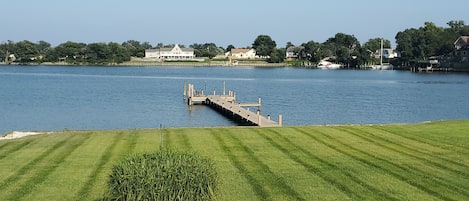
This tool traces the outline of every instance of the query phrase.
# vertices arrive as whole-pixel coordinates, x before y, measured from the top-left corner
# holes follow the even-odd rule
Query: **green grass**
[[[164,129],[163,146],[174,150],[194,151],[213,160],[219,176],[217,200],[466,200],[469,196],[469,121],[465,121],[445,121],[419,124],[401,125],[341,126],[318,126],[267,128],[240,127],[226,128],[174,128]],[[160,130],[84,131],[68,131],[0,142],[0,200],[96,200],[103,197],[107,189],[106,183],[112,166],[131,154],[158,151],[160,144]]]

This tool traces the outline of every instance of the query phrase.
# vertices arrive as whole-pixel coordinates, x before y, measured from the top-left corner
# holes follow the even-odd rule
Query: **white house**
[[[396,52],[391,48],[383,48],[382,50],[383,58],[392,59],[392,58],[396,58],[398,57],[398,53]],[[380,51],[379,49],[374,53],[374,57],[376,58],[380,58]]]
[[[260,58],[256,55],[256,51],[253,49],[238,49],[234,48],[230,51],[226,53],[225,52],[225,56],[239,59],[249,59]]]
[[[173,46],[175,47],[170,48],[166,48],[148,49],[145,50],[145,57],[146,59],[167,60],[194,60],[195,56],[193,48],[180,48],[178,44],[177,44]]]

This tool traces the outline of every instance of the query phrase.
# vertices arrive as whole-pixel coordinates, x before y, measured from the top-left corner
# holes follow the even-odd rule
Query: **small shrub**
[[[113,167],[108,183],[110,190],[109,200],[210,200],[214,199],[214,191],[216,187],[216,183],[217,175],[212,161],[193,153],[187,153],[172,151],[161,151],[161,152],[136,155],[122,161],[117,165]]]

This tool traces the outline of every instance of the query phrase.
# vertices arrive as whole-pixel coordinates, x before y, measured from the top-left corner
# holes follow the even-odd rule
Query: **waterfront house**
[[[382,50],[382,54],[383,58],[389,59],[396,58],[399,56],[397,52],[396,52],[391,48],[383,48]],[[380,58],[380,49],[379,49],[375,51],[374,56],[376,58]]]
[[[469,36],[460,36],[454,43],[454,45],[456,49],[457,50],[461,49],[469,45]]]
[[[303,59],[308,56],[312,56],[310,55],[305,53],[304,49],[306,48],[302,46],[291,46],[286,49],[286,53],[285,57],[287,61],[297,60],[298,58]]]
[[[454,43],[456,60],[460,62],[469,62],[469,36],[460,36]]]
[[[169,48],[165,48],[147,49],[145,51],[145,59],[156,60],[164,61],[165,60],[194,60],[195,58],[194,49],[192,48],[182,48],[177,44],[176,43],[173,47]]]
[[[229,57],[237,59],[251,59],[260,58],[256,55],[256,51],[253,49],[241,49],[233,48],[232,50],[224,54],[227,57]]]

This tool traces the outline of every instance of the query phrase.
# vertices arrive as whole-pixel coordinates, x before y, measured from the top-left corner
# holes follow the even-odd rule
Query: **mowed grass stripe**
[[[127,143],[127,146],[125,150],[129,153],[134,153],[137,146],[138,141],[141,136],[135,129],[134,131],[130,132],[130,133],[125,135],[126,138],[125,139]]]
[[[134,135],[138,135],[135,142],[132,142],[132,143],[134,147],[133,149],[132,147],[133,153],[144,153],[153,152],[159,150],[159,148],[161,140],[165,140],[163,139],[165,138],[161,139],[161,134],[160,130],[156,129],[145,129],[143,130],[136,130]]]
[[[361,180],[357,177],[345,171],[327,173],[326,171],[323,171],[324,167],[329,170],[340,170],[341,168],[334,164],[317,156],[304,148],[292,142],[292,141],[276,130],[271,130],[271,135],[260,132],[259,134],[263,137],[273,146],[280,150],[291,158],[291,159],[305,167],[310,173],[318,176],[326,182],[333,186],[353,200],[358,200],[373,199],[369,196],[378,196],[374,199],[398,200],[397,199],[386,194],[385,193]],[[299,156],[289,150],[298,150],[303,155],[308,156],[306,158]],[[364,191],[371,191],[368,193],[364,194]],[[312,164],[313,160],[317,164]],[[347,180],[353,181],[349,183]],[[317,167],[323,167],[322,169]]]
[[[224,135],[225,130],[220,130],[217,128],[191,128],[189,133],[186,129],[178,129],[178,132],[184,132],[187,136],[191,144],[191,151],[193,151],[214,160],[218,176],[218,181],[216,195],[216,200],[232,201],[245,200],[243,201],[258,200],[253,190],[251,185],[249,185],[246,179],[232,163],[232,162],[223,150],[221,146],[215,138],[214,134]]]
[[[181,138],[182,136],[183,147],[186,149],[192,149],[192,148],[191,144],[187,135],[189,134],[183,132],[183,133],[180,134]]]
[[[177,130],[177,131],[173,129],[165,129],[163,133],[169,133],[167,134],[171,136],[171,145],[175,148],[181,149],[188,150],[192,149],[191,144],[189,140],[188,133],[190,133],[190,130],[186,129]]]
[[[163,143],[162,141],[163,147],[167,148],[172,147],[172,143],[173,139],[175,133],[173,129],[164,129],[163,132]]]
[[[233,146],[228,146],[225,141],[225,139],[221,136],[223,135],[227,135],[224,133],[218,132],[212,132],[212,136],[216,139],[218,143],[229,159],[232,164],[238,171],[247,181],[251,186],[253,191],[259,200],[272,200],[272,199],[265,189],[264,186],[260,185],[260,181],[256,180],[256,179],[253,174],[248,171],[247,167],[244,166],[239,159],[234,153]]]
[[[428,194],[444,200],[460,200],[463,196],[440,181],[433,178],[434,177],[429,177],[430,174],[413,169],[413,167],[406,167],[394,162],[390,159],[384,158],[361,149],[342,141],[340,137],[336,138],[328,134],[326,130],[336,130],[335,127],[325,127],[314,130],[326,138],[326,140],[319,140],[326,145],[338,151],[348,155],[356,160],[368,165],[373,168],[380,169],[390,175]],[[304,133],[312,138],[316,138],[307,132]],[[444,189],[440,188],[444,187]]]
[[[449,143],[441,142],[443,141],[434,140],[418,135],[418,132],[410,132],[413,134],[411,135],[408,134],[411,129],[409,127],[412,125],[400,126],[394,125],[396,126],[389,126],[373,127],[375,128],[400,137],[418,142],[432,146],[437,147],[441,149],[453,152],[459,152],[463,154],[469,154],[469,148],[465,146],[461,146],[457,144]],[[444,136],[448,136],[446,135],[441,135]]]
[[[12,154],[17,151],[20,150],[35,141],[31,140],[26,140],[28,141],[24,141],[16,143],[7,143],[3,144],[0,148],[1,151],[0,156],[0,160],[1,160],[7,156]]]
[[[95,184],[99,174],[104,171],[104,165],[107,164],[112,156],[114,149],[119,141],[121,141],[123,137],[123,132],[118,132],[113,138],[113,140],[111,144],[107,147],[105,151],[101,156],[98,163],[86,182],[82,187],[76,196],[78,198],[82,200],[87,200],[89,193],[91,189],[94,185]],[[138,137],[134,136],[130,139],[135,138],[133,141]]]
[[[58,141],[52,146],[51,146],[41,154],[36,157],[22,167],[20,168],[13,174],[9,177],[0,182],[0,189],[4,189],[9,186],[14,184],[18,180],[25,174],[35,167],[35,165],[41,161],[46,157],[51,154],[54,150],[58,149],[64,145],[70,138],[74,137],[74,135],[67,135],[67,137],[62,138]]]
[[[41,164],[41,169],[37,173],[30,178],[22,185],[17,188],[11,195],[7,200],[18,200],[32,192],[36,188],[46,179],[48,175],[52,173],[72,152],[83,144],[86,140],[90,138],[90,135],[80,135],[75,135],[67,141],[62,141],[65,143],[60,143],[53,147],[53,149],[49,149],[45,154],[55,156],[48,161]],[[43,157],[44,160],[47,157]]]
[[[111,151],[107,160],[102,166],[102,170],[96,174],[96,179],[93,186],[88,193],[89,200],[97,200],[102,198],[106,193],[108,189],[107,187],[109,176],[111,173],[112,167],[117,164],[121,160],[127,157],[135,152],[136,147],[132,145],[135,141],[139,141],[140,137],[136,138],[137,136],[133,135],[129,135],[129,131],[125,131],[124,133],[113,131],[111,135],[122,135],[115,140],[115,144],[112,149],[108,149]],[[78,196],[77,199],[82,200]]]
[[[447,186],[452,189],[456,189],[460,193],[469,196],[469,192],[467,192],[467,186],[464,186],[467,181],[467,173],[462,170],[457,169],[443,164],[445,162],[439,163],[435,162],[435,158],[431,160],[412,152],[419,152],[399,145],[389,140],[386,140],[376,136],[373,138],[367,137],[373,134],[363,130],[352,127],[343,127],[339,126],[334,128],[342,131],[345,133],[350,134],[363,140],[376,145],[380,147],[385,150],[389,150],[390,152],[394,152],[402,156],[406,156],[414,159],[414,161],[422,161],[425,165],[430,163],[430,166],[426,166],[424,170],[415,165],[411,167],[407,166],[407,167],[422,172],[426,172],[423,174],[428,174],[435,175],[434,177],[441,181],[441,183]],[[442,172],[429,173],[429,167],[433,167],[431,166],[436,166],[438,171],[448,171],[454,173],[453,175],[444,174],[446,175],[438,174]],[[398,148],[391,147],[396,145]],[[427,157],[432,157],[431,155],[427,155]],[[458,184],[461,183],[461,185]]]
[[[4,148],[5,147],[13,145],[15,143],[10,143],[3,141],[2,143],[0,140],[0,150]]]
[[[242,162],[244,162],[249,171],[260,173],[256,175],[261,177],[263,182],[271,191],[267,193],[272,194],[275,195],[269,195],[275,199],[279,199],[279,197],[287,197],[291,200],[306,200],[290,186],[286,183],[284,179],[275,174],[268,165],[267,165],[255,155],[254,151],[243,142],[239,137],[239,133],[234,133],[233,130],[227,130],[228,134],[223,136],[230,139],[228,141],[233,143],[239,150],[245,158]],[[251,135],[258,135],[255,133],[248,133]],[[247,132],[252,130],[248,129]]]
[[[469,158],[465,157],[460,157],[462,156],[469,155],[469,149],[466,148],[466,146],[460,146],[453,143],[445,143],[440,140],[430,139],[426,138],[426,135],[422,136],[418,134],[421,131],[413,131],[416,129],[406,129],[406,127],[394,125],[390,126],[374,127],[377,129],[393,135],[424,144],[428,146],[436,147],[444,151],[437,154],[439,157],[451,159],[457,163],[463,164],[466,167],[469,163]],[[448,130],[446,134],[442,134],[440,138],[451,138],[452,131]],[[415,127],[412,125],[405,125],[408,127]]]
[[[403,140],[390,139],[389,135],[390,133],[372,128],[373,127],[361,127],[360,129],[356,128],[349,127],[348,130],[355,130],[349,133],[356,135],[360,135],[370,140],[377,143],[386,145],[386,147],[390,149],[394,149],[397,151],[404,152],[404,155],[408,155],[414,157],[432,164],[440,168],[448,170],[457,174],[462,175],[466,178],[468,178],[468,172],[464,171],[469,169],[469,164],[464,164],[449,158],[439,156],[437,153],[430,151],[432,150],[420,151],[426,149],[420,148],[419,144],[411,144],[401,141]],[[454,167],[458,165],[460,167]]]
[[[112,137],[105,131],[94,132],[92,131],[82,131],[75,133],[81,135],[90,135],[90,138],[65,159],[56,170],[47,177],[43,183],[33,192],[21,199],[23,200],[74,200],[77,193],[86,182],[89,176],[93,171],[105,149],[112,141]]]

